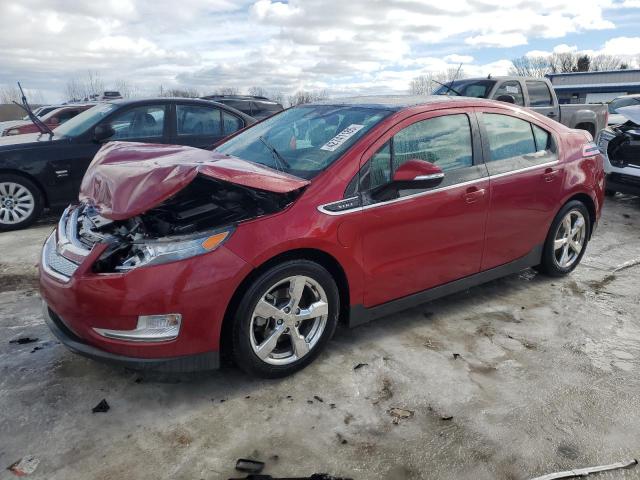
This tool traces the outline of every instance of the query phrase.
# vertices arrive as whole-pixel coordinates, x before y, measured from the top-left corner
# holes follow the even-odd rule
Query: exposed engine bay
[[[623,167],[630,163],[640,164],[640,126],[629,120],[623,124],[617,126],[612,129],[616,136],[609,141],[607,148],[607,155],[612,165],[619,167]]]
[[[186,245],[182,248],[192,248],[189,243],[216,232],[234,227],[237,223],[283,210],[299,196],[301,189],[283,194],[254,189],[204,176],[199,174],[190,184],[176,194],[150,210],[126,220],[110,220],[100,216],[100,212],[90,204],[82,204],[79,208],[83,209],[78,218],[78,236],[81,243],[90,248],[98,242],[109,243],[107,249],[94,266],[95,272],[110,272],[125,271],[148,263],[149,250],[165,248],[169,245]]]

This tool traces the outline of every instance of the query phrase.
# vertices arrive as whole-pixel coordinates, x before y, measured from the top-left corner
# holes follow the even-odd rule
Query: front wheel
[[[575,200],[566,204],[557,215],[552,224],[545,243],[540,270],[551,276],[562,276],[571,272],[578,264],[584,255],[589,238],[590,226],[590,219],[588,210],[582,202]]]
[[[306,260],[291,260],[275,266],[258,276],[245,293],[235,314],[233,333],[233,351],[235,363],[248,373],[265,378],[275,378],[289,375],[310,364],[325,346],[335,331],[339,312],[339,293],[335,282],[330,273],[319,264]]]

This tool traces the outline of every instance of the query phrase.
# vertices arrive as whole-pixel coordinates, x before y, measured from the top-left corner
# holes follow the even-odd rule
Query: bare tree
[[[170,88],[166,89],[160,84],[159,91],[159,97],[168,97],[191,98],[197,98],[201,96],[199,91],[195,88],[191,87],[175,88]]]
[[[328,93],[326,90],[310,91],[303,90],[299,90],[288,97],[288,101],[290,106],[294,106],[309,103],[320,100],[328,98]]]
[[[410,93],[414,95],[430,95],[444,84],[447,84],[455,80],[466,77],[463,69],[457,67],[455,68],[450,68],[444,71],[438,72],[429,72],[414,78],[410,84]]]
[[[285,98],[284,94],[280,91],[273,91],[275,92],[271,92],[268,98],[282,105],[286,104],[285,103]]]
[[[512,60],[512,67],[509,72],[511,75],[537,77],[544,77],[546,74],[551,72],[551,67],[547,57],[539,56],[532,57],[528,56],[523,56]]]
[[[98,71],[88,70],[86,76],[83,78],[73,78],[66,82],[65,93],[69,100],[89,100],[93,97],[101,94],[105,89],[105,85]]]
[[[420,75],[411,80],[410,85],[410,94],[415,95],[431,95],[433,88],[433,75],[434,74],[430,73],[426,75]]]
[[[20,93],[18,88],[13,86],[2,86],[0,89],[0,104],[9,104],[15,101],[16,102],[20,103],[21,99]]]
[[[615,70],[620,69],[621,65],[624,63],[622,58],[617,56],[601,54],[593,57],[591,61],[591,71],[602,71]]]
[[[140,96],[140,90],[138,86],[124,79],[120,79],[115,82],[115,90],[117,90],[123,98],[134,98]]]
[[[248,94],[254,96],[258,96],[269,97],[268,92],[265,88],[257,86],[253,86],[248,89]]]
[[[234,87],[222,87],[216,90],[216,95],[237,95],[240,93],[239,92],[238,88]]]

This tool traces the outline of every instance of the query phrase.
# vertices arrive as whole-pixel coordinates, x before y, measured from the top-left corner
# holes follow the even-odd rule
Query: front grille
[[[78,268],[78,264],[75,263],[59,254],[56,249],[56,236],[54,231],[47,240],[43,248],[42,263],[43,266],[48,273],[57,278],[64,281],[68,281]]]

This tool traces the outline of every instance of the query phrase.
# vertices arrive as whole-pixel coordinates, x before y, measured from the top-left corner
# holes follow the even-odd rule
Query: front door
[[[475,116],[456,109],[421,114],[403,121],[382,138],[365,154],[360,176],[360,189],[365,205],[362,216],[362,243],[366,285],[364,297],[365,307],[371,307],[479,272],[484,236],[484,228],[489,204],[487,171],[483,161]],[[408,159],[422,159],[438,165],[445,173],[444,181],[438,186],[427,190],[403,190],[394,198],[379,198],[379,187],[390,181],[396,168]]]
[[[504,114],[503,110],[484,109],[478,116],[483,134],[485,157],[490,178],[490,205],[486,233],[486,243],[482,266],[483,271],[509,262],[525,256],[544,243],[548,230],[557,210],[564,173],[562,165],[558,162],[557,145],[552,132],[522,118]]]
[[[107,141],[119,141],[153,143],[167,143],[167,125],[166,121],[168,106],[164,104],[149,104],[147,105],[124,108],[107,117],[101,124],[110,124],[114,128],[115,134]],[[71,159],[73,182],[77,193],[84,174],[93,158],[102,145],[93,140],[93,132],[89,132],[89,135],[75,141],[74,151],[76,156]]]

